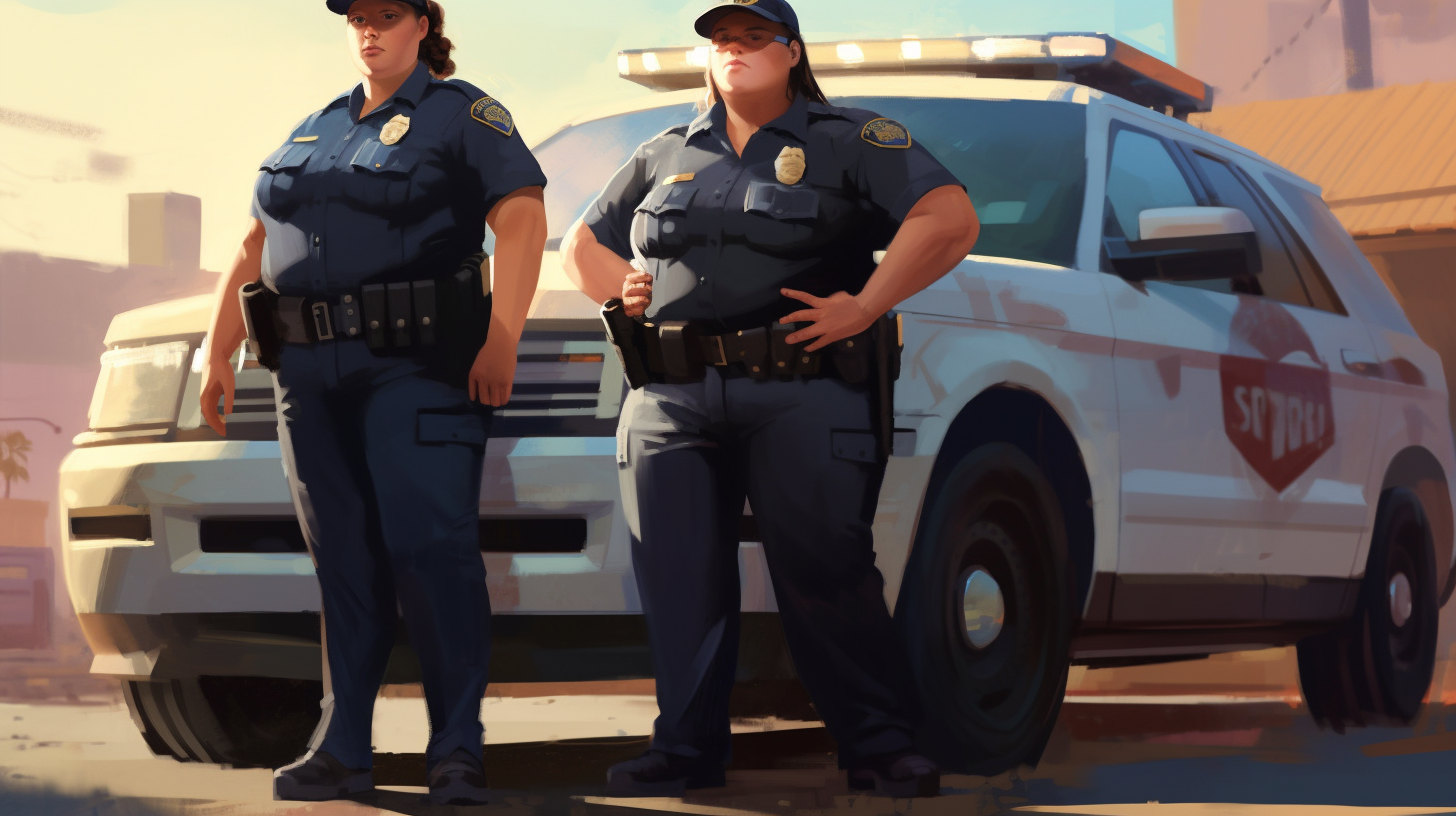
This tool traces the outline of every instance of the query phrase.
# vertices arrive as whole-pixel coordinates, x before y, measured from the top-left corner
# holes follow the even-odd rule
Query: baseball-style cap
[[[326,4],[328,9],[338,14],[346,14],[349,8],[355,0],[326,0]],[[427,4],[426,0],[398,0],[417,9],[422,13],[427,12]]]
[[[742,11],[754,14],[787,27],[794,36],[801,38],[797,17],[791,6],[784,0],[732,0],[732,2],[723,2],[714,6],[698,17],[695,23],[695,32],[704,37],[711,37],[714,25],[724,16],[735,11]]]

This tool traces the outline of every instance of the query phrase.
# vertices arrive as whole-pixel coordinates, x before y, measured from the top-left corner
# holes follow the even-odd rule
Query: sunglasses
[[[776,41],[789,46],[790,40],[783,36],[761,31],[752,31],[742,35],[733,35],[721,31],[713,34],[710,39],[713,46],[718,49],[724,49],[738,42],[746,51],[753,52],[759,51]]]

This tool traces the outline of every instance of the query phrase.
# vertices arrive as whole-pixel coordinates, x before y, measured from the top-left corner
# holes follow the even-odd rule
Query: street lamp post
[[[12,418],[0,418],[0,422],[13,422],[30,421],[43,423],[51,427],[54,433],[58,434],[62,431],[61,427],[50,421],[43,418],[35,417],[16,417]]]

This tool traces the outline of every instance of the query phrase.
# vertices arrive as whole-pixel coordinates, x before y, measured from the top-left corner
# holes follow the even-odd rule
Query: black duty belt
[[[362,337],[373,347],[407,348],[415,345],[426,347],[434,345],[440,318],[437,280],[431,279],[397,283],[364,285],[357,292],[326,297],[310,296],[278,296],[277,312],[283,342],[309,344]]]

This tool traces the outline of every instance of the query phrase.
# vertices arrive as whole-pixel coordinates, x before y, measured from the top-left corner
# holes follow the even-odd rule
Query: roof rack
[[[920,73],[960,73],[980,77],[1056,80],[1078,83],[1184,119],[1191,113],[1211,111],[1213,94],[1211,86],[1145,52],[1103,33],[1054,33],[1045,35],[863,40],[808,44],[808,55],[817,75],[838,75]],[[708,46],[620,51],[618,59],[619,75],[633,82],[660,91],[702,88],[709,55]]]

